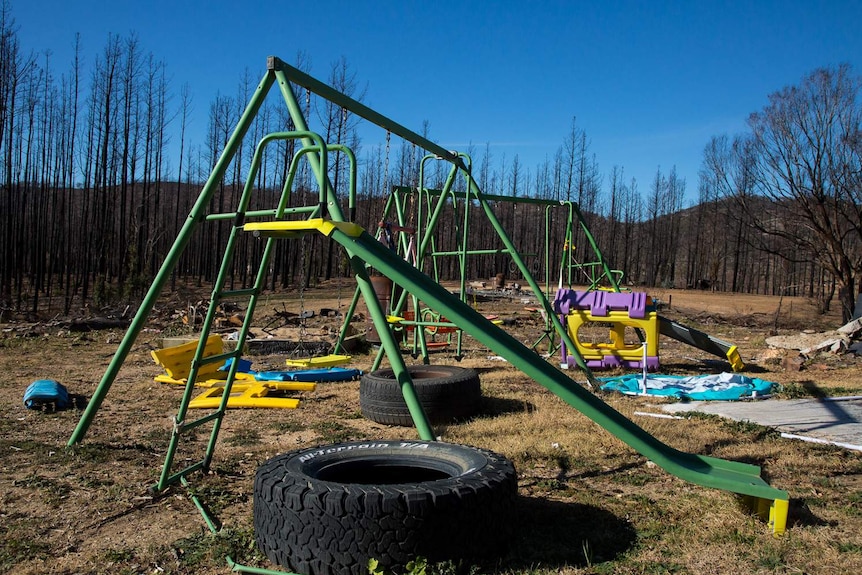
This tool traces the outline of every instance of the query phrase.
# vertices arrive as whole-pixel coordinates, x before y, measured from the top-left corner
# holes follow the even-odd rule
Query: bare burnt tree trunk
[[[178,163],[173,205],[173,221],[168,236],[177,237],[180,227],[180,221],[185,213],[182,204],[182,188],[184,159],[186,151],[186,135],[192,103],[192,97],[189,83],[184,83],[181,88],[180,93],[179,122],[179,145],[177,161]],[[178,266],[174,266],[171,276],[171,291],[176,291]]]
[[[661,200],[667,185],[667,180],[659,168],[654,177],[650,193],[648,208],[648,220],[647,224],[648,234],[647,251],[645,263],[646,285],[654,288],[661,279],[660,272],[659,250],[663,239],[661,235],[664,230],[660,227],[661,205]]]
[[[0,251],[6,264],[0,267],[0,299],[15,300],[15,308],[20,310],[22,306],[25,268],[25,253],[21,245],[23,239],[27,214],[27,198],[26,181],[22,184],[20,177],[23,151],[21,139],[25,132],[19,108],[21,93],[31,81],[32,76],[35,72],[35,56],[24,57],[21,53],[10,6],[4,2],[0,7],[0,161],[2,165],[2,180],[0,184],[2,218],[4,233],[0,235]]]
[[[80,94],[80,35],[76,35],[75,47],[70,84],[69,88],[70,92],[71,125],[68,134],[68,145],[64,148],[67,152],[66,195],[67,200],[64,211],[65,215],[65,229],[69,234],[75,227],[75,218],[74,214],[79,215],[80,199],[76,192],[75,171],[78,132],[79,100]],[[71,310],[73,300],[75,293],[75,287],[72,280],[73,272],[77,267],[76,262],[73,258],[73,243],[70,239],[64,242],[63,254],[64,270],[64,300],[63,313],[67,315]]]
[[[846,321],[852,317],[862,264],[858,254],[862,248],[862,212],[855,208],[862,202],[862,189],[859,184],[862,171],[862,106],[859,99],[862,81],[846,64],[835,68],[821,68],[806,76],[798,86],[792,86],[770,95],[770,103],[760,112],[750,115],[749,122],[752,132],[750,143],[758,195],[772,202],[769,219],[764,219],[762,211],[753,213],[753,226],[764,236],[780,238],[793,246],[793,253],[802,252],[819,262],[836,280],[842,316]],[[801,235],[794,225],[774,225],[775,220],[782,223],[804,222],[810,233]],[[784,252],[777,255],[787,258],[794,254]]]
[[[114,247],[114,207],[117,197],[111,188],[115,185],[115,148],[117,105],[117,80],[118,68],[121,64],[120,37],[110,34],[102,56],[97,62],[92,89],[95,96],[94,102],[98,107],[98,123],[94,126],[98,149],[97,161],[95,164],[94,209],[92,213],[92,239],[87,248],[94,260],[94,271],[95,280],[94,293],[97,305],[104,303],[110,283],[112,272],[109,257]]]

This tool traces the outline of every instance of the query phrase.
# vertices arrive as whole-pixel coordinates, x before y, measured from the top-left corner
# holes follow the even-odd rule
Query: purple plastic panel
[[[559,288],[556,293],[552,304],[555,312],[564,315],[568,315],[572,309],[583,309],[590,306],[592,300],[590,298],[590,303],[581,303],[581,298],[591,292],[580,292],[566,288]]]
[[[581,291],[562,288],[557,291],[553,303],[554,311],[561,314],[567,314],[576,309],[589,309],[591,314],[596,317],[606,317],[610,311],[627,311],[630,317],[634,319],[643,319],[646,315],[648,298],[646,292],[635,292],[621,293],[601,291]]]

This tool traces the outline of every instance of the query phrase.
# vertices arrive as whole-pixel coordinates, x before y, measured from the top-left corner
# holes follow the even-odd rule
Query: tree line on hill
[[[24,54],[9,7],[4,1],[0,15],[0,314],[78,313],[83,308],[140,301],[171,246],[257,85],[246,73],[232,95],[219,95],[211,102],[205,142],[190,142],[187,133],[192,101],[188,85],[175,92],[165,63],[144,50],[136,37],[111,36],[88,69],[83,67],[79,40],[70,67],[58,73],[48,54]],[[675,287],[811,297],[826,311],[836,298],[846,318],[852,312],[862,269],[862,192],[859,79],[847,65],[815,70],[796,84],[769,95],[769,105],[750,116],[746,134],[714,136],[705,146],[694,207],[684,205],[688,181],[660,168],[644,188],[618,165],[602,174],[586,133],[573,120],[555,156],[530,169],[518,159],[493,158],[488,148],[465,150],[475,160],[473,174],[485,194],[576,202],[610,267],[623,271],[623,284],[640,288]],[[363,151],[357,116],[300,89],[296,91],[311,129],[329,141],[347,144],[360,159],[355,220],[367,229],[377,230],[393,186],[418,187],[423,151],[397,137]],[[566,266],[593,260],[588,239],[578,230],[568,251],[564,235],[566,216],[560,208],[494,201],[495,213],[536,276],[555,285]],[[295,288],[348,274],[343,257],[321,238],[278,243],[268,278],[269,289]],[[243,188],[256,143],[268,132],[295,129],[282,101],[266,102],[209,204],[211,213],[231,212]],[[172,283],[206,284],[215,280],[231,221],[202,224],[190,240],[172,275]],[[279,142],[265,154],[255,181],[254,210],[274,206],[298,142]],[[465,209],[470,209],[470,248],[498,249],[492,226],[472,207],[447,205],[437,245],[437,251],[457,250]],[[507,255],[489,254],[469,259],[466,270],[471,279],[491,278],[501,272],[516,276]],[[260,243],[243,238],[231,269],[230,284],[250,284]],[[347,60],[332,63],[326,83],[361,102],[363,93]],[[293,202],[314,202],[317,194],[309,169],[302,167],[296,180]],[[338,191],[346,189],[349,169],[345,156],[335,153],[330,162],[330,178]],[[432,161],[424,171],[423,187],[442,189],[449,166]],[[447,258],[437,265],[442,279],[454,279],[460,271],[456,258]],[[299,53],[295,66],[308,71],[309,57]]]

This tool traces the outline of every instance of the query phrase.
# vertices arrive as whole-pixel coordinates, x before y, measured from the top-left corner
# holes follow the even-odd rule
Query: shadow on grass
[[[549,568],[557,568],[565,566],[585,567],[598,563],[612,560],[632,547],[636,541],[636,531],[629,522],[603,509],[591,505],[521,496],[518,505],[518,526],[517,540],[505,566],[510,569],[534,569],[538,566]]]
[[[517,413],[532,413],[536,407],[531,403],[526,401],[515,400],[511,399],[482,396],[476,413],[462,418],[457,418],[442,422],[434,422],[435,433],[441,436],[445,435],[449,425],[471,420],[476,419],[489,419],[503,415]]]
[[[165,446],[155,442],[144,441],[140,442],[109,443],[96,441],[73,445],[66,450],[67,455],[82,461],[93,463],[120,462],[151,460],[154,455],[158,457],[159,449]]]
[[[500,365],[490,366],[477,366],[470,368],[475,370],[479,375],[486,375],[492,373],[498,372],[502,373],[511,371],[511,365],[507,362],[500,362]]]
[[[78,411],[83,411],[88,406],[89,400],[86,396],[79,394],[69,394],[70,407]]]
[[[789,502],[788,517],[788,527],[811,527],[834,526],[836,522],[827,521],[814,514],[805,498],[791,498]]]
[[[670,374],[691,375],[695,375],[699,374],[708,375],[724,372],[732,373],[733,369],[728,361],[719,359],[703,358],[705,359],[674,360],[663,362],[661,367],[662,371]],[[770,371],[759,365],[746,363],[743,372],[747,375],[768,373]]]
[[[460,418],[456,418],[443,422],[432,422],[436,435],[441,436],[445,436],[450,425],[456,424],[472,420],[491,419],[495,417],[507,414],[527,412],[525,413],[531,413],[535,409],[534,405],[528,402],[502,398],[498,398],[483,396],[480,400],[479,406],[476,413]]]
[[[823,399],[824,398],[829,397],[829,394],[820,386],[812,380],[801,380],[799,383],[802,387],[807,393],[810,397]]]
[[[501,415],[516,413],[532,413],[536,407],[533,404],[527,401],[493,397],[483,396],[480,401],[479,410],[475,417],[493,417]]]

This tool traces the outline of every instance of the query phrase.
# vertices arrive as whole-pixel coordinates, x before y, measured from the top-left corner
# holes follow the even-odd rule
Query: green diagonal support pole
[[[274,78],[268,71],[259,84],[226,146],[200,193],[198,198],[172,246],[164,260],[116,352],[68,441],[67,445],[71,446],[80,442],[86,434],[96,414],[117,376],[131,348],[144,326],[150,313],[198,224],[204,220],[209,202],[233,159],[237,150],[273,83]]]
[[[470,195],[478,200],[487,217],[503,242],[513,260],[516,264],[530,287],[535,294],[539,295],[538,299],[546,316],[551,319],[552,325],[574,358],[578,366],[585,374],[590,384],[598,387],[598,383],[587,364],[580,355],[570,335],[554,312],[547,298],[541,296],[542,290],[517,252],[516,248],[506,233],[487,201],[484,200],[483,195],[474,179],[469,174],[468,178]]]
[[[363,263],[355,258],[348,248],[348,254],[358,287],[363,296],[368,310],[377,325],[382,347],[386,353],[401,389],[421,439],[433,440],[435,435],[413,387],[411,379],[397,342],[386,321],[386,310],[383,310]],[[359,108],[367,114],[372,114],[379,119],[384,117],[305,74],[276,58],[271,57],[268,61],[268,67],[273,70],[286,105],[293,121],[299,131],[309,130],[307,124],[289,81],[295,82],[323,95],[332,101],[343,106],[348,105],[353,109]],[[309,154],[309,162],[313,171],[323,182],[327,199],[327,209],[333,221],[344,222],[344,218],[337,201],[337,197],[326,172],[326,166],[321,164],[314,154]],[[392,126],[402,130],[407,129],[393,122]],[[310,139],[305,145],[311,145]]]

